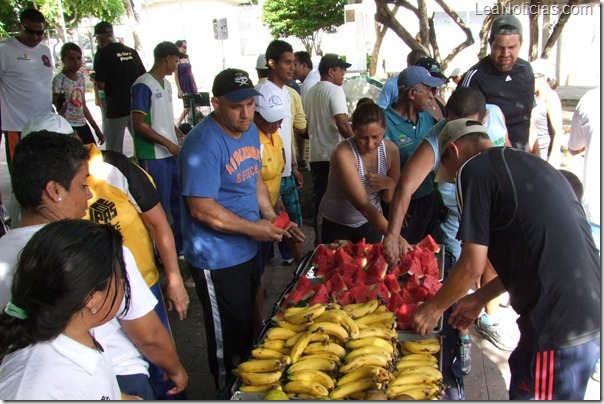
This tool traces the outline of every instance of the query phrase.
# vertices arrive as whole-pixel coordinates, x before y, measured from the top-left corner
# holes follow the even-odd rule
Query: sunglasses
[[[45,32],[45,30],[34,30],[22,24],[22,26],[27,33],[39,36],[43,36]]]

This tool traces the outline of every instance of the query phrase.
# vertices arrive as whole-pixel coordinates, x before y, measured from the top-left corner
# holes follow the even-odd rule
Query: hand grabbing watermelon
[[[284,210],[275,220],[272,224],[276,227],[277,227],[286,231],[292,226],[289,216]]]

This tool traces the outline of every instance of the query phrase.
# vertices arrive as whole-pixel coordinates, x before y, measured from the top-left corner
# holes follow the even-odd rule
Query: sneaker
[[[472,345],[471,340],[461,340],[460,345],[460,354],[461,370],[464,375],[470,374],[471,366],[471,347]]]
[[[599,358],[593,373],[591,377],[594,381],[599,382],[600,382],[600,360]]]
[[[509,351],[513,351],[517,344],[513,341],[510,336],[505,334],[499,324],[487,325],[482,321],[482,316],[479,316],[475,323],[475,328],[478,334],[484,339],[489,341],[498,348],[502,350]]]

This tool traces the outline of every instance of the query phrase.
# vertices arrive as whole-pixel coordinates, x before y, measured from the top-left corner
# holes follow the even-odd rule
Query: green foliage
[[[67,29],[75,28],[83,18],[95,17],[101,19],[114,23],[120,20],[121,16],[125,15],[125,8],[122,0],[62,0],[62,4],[65,23]],[[18,17],[20,12],[25,9],[33,6],[32,1],[22,0],[0,0],[0,38],[6,37],[11,33],[18,31]],[[57,0],[36,0],[37,7],[45,17],[47,21],[47,26],[51,31],[56,28],[60,27],[61,22]]]
[[[271,35],[277,38],[284,38],[290,36],[294,36],[299,38],[304,41],[310,38],[315,38],[318,31],[324,31],[330,33],[335,32],[338,26],[344,24],[344,5],[347,4],[347,0],[266,0],[264,4],[261,17],[264,24],[269,28]]]

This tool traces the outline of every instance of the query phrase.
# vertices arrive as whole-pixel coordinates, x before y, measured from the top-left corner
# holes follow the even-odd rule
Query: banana
[[[307,360],[299,361],[292,365],[287,369],[287,373],[290,374],[298,372],[304,370],[315,370],[330,371],[335,370],[336,366],[336,362],[328,359],[322,358],[316,358]]]
[[[439,371],[437,374],[430,375],[426,373],[404,373],[397,376],[392,380],[390,381],[389,386],[390,387],[401,385],[406,385],[429,384],[434,384],[438,383],[442,381],[442,375]]]
[[[442,382],[443,378],[443,374],[437,369],[426,366],[415,368],[405,368],[400,371],[395,377],[395,379],[403,378],[404,376],[411,375],[422,375],[431,380],[430,383],[435,383]],[[391,382],[394,383],[394,380]]]
[[[342,320],[340,324],[348,331],[349,337],[354,339],[359,337],[359,328],[355,321],[348,315],[348,313],[343,310],[338,310],[338,312],[342,314]]]
[[[370,326],[372,327],[365,328],[359,331],[358,338],[371,337],[379,337],[383,339],[388,339],[396,341],[398,338],[398,334],[395,329],[383,327],[378,327]]]
[[[409,355],[405,355],[399,360],[404,361],[425,361],[430,362],[437,363],[438,359],[433,355],[427,354],[407,354]]]
[[[375,386],[375,381],[371,378],[365,378],[367,379],[362,379],[338,386],[328,396],[333,400],[340,400],[354,393],[372,388]]]
[[[307,328],[309,324],[308,323],[304,324],[295,324],[291,323],[286,320],[278,320],[276,323],[277,326],[280,327],[292,330],[297,332],[301,332],[306,331]]]
[[[369,314],[359,318],[356,318],[355,321],[360,329],[364,328],[376,323],[393,322],[396,317],[396,313],[390,312],[385,312],[383,313],[375,313]]]
[[[295,313],[288,312],[289,309],[286,310],[284,314],[285,320],[286,320],[294,324],[299,324],[308,323],[312,321],[318,317],[325,312],[326,308],[327,307],[323,305],[318,303],[303,310]]]
[[[306,352],[300,357],[299,361],[305,361],[305,360],[321,358],[331,360],[335,362],[339,365],[341,363],[341,359],[336,354],[329,352],[323,352],[311,354],[308,354],[307,356]]]
[[[379,305],[379,301],[377,299],[373,299],[365,303],[360,303],[350,304],[343,307],[344,311],[348,313],[350,317],[354,319],[359,318],[372,313],[377,309]]]
[[[281,371],[275,370],[277,371],[269,372],[256,373],[250,372],[239,372],[239,376],[244,384],[258,386],[256,385],[261,385],[274,384],[278,382],[282,375]]]
[[[307,329],[310,331],[314,331],[322,329],[324,333],[335,337],[342,342],[346,342],[348,339],[348,333],[341,325],[329,322],[317,322],[313,324]]]
[[[292,337],[299,334],[297,332],[284,328],[278,327],[274,327],[270,329],[269,329],[266,334],[266,338],[270,340],[287,340]]]
[[[308,355],[323,353],[328,353],[336,355],[340,360],[346,356],[346,352],[345,348],[340,345],[336,343],[328,343],[328,344],[317,342],[319,343],[312,343],[308,345],[304,351],[304,354],[310,354]]]
[[[407,394],[412,397],[416,400],[426,400],[435,397],[439,394],[440,389],[436,386],[427,384],[417,384],[415,385],[401,385],[389,387],[386,390],[386,395],[391,398],[395,397],[401,394]]]
[[[375,354],[382,355],[389,359],[390,361],[393,360],[393,355],[384,350],[380,347],[374,346],[363,346],[365,347],[358,348],[348,352],[344,358],[347,362],[357,357],[371,354]]]
[[[321,396],[325,396],[329,394],[329,392],[326,387],[319,383],[306,380],[294,380],[289,382],[284,385],[283,390],[289,393],[302,394],[306,394],[310,395],[314,397]]]
[[[255,385],[252,385],[242,384],[239,388],[240,391],[255,393],[267,392],[272,389],[276,386],[280,386],[277,384]]]
[[[336,383],[337,386],[343,385],[354,381],[363,379],[372,378],[377,381],[380,382],[391,380],[393,376],[390,372],[383,368],[379,366],[368,366],[364,367],[358,368],[350,372],[345,374],[338,379]]]
[[[296,363],[299,359],[310,342],[315,332],[311,331],[305,331],[292,348],[289,356],[292,363]]]
[[[240,373],[243,372],[253,373],[264,372],[271,372],[277,370],[283,371],[283,363],[278,359],[251,359],[241,363],[236,367]]]
[[[318,383],[322,385],[326,388],[330,390],[335,387],[335,380],[329,375],[322,371],[301,371],[288,375],[288,380],[304,380],[313,382]]]
[[[313,334],[311,338],[311,342],[320,342],[327,343],[329,340],[329,335],[322,332],[318,332]],[[284,347],[288,348],[292,348],[304,334],[305,333],[297,333],[297,334],[286,340],[284,344]]]
[[[346,347],[350,349],[355,349],[360,348],[366,346],[375,346],[380,347],[385,350],[392,354],[394,352],[394,348],[393,343],[384,339],[377,337],[367,337],[365,338],[361,338],[353,340],[349,340],[346,344]]]
[[[339,324],[342,322],[342,314],[339,312],[344,312],[340,310],[327,310],[322,314],[316,318],[314,322],[329,322]]]
[[[278,359],[284,356],[285,355],[281,352],[266,348],[262,347],[258,347],[258,348],[253,349],[251,353],[253,358],[260,359]]]
[[[402,341],[402,345],[403,349],[409,352],[419,354],[434,354],[439,352],[441,348],[439,339],[434,338],[430,338],[428,339],[414,341],[408,340]]]
[[[274,401],[289,400],[289,398],[287,394],[283,391],[280,385],[278,385],[271,389],[272,390],[267,391],[263,398],[263,400],[270,400]]]
[[[371,354],[357,357],[345,362],[340,366],[339,371],[342,373],[347,373],[354,370],[358,368],[369,366],[374,366],[387,367],[389,363],[389,359],[385,357],[381,354]]]
[[[280,352],[283,354],[288,355],[290,351],[290,349],[284,346],[285,342],[284,340],[273,340],[265,339],[261,345],[258,347],[261,347],[269,349]]]
[[[386,312],[387,310],[387,306],[384,304],[380,304],[374,312],[375,313],[379,313]]]

